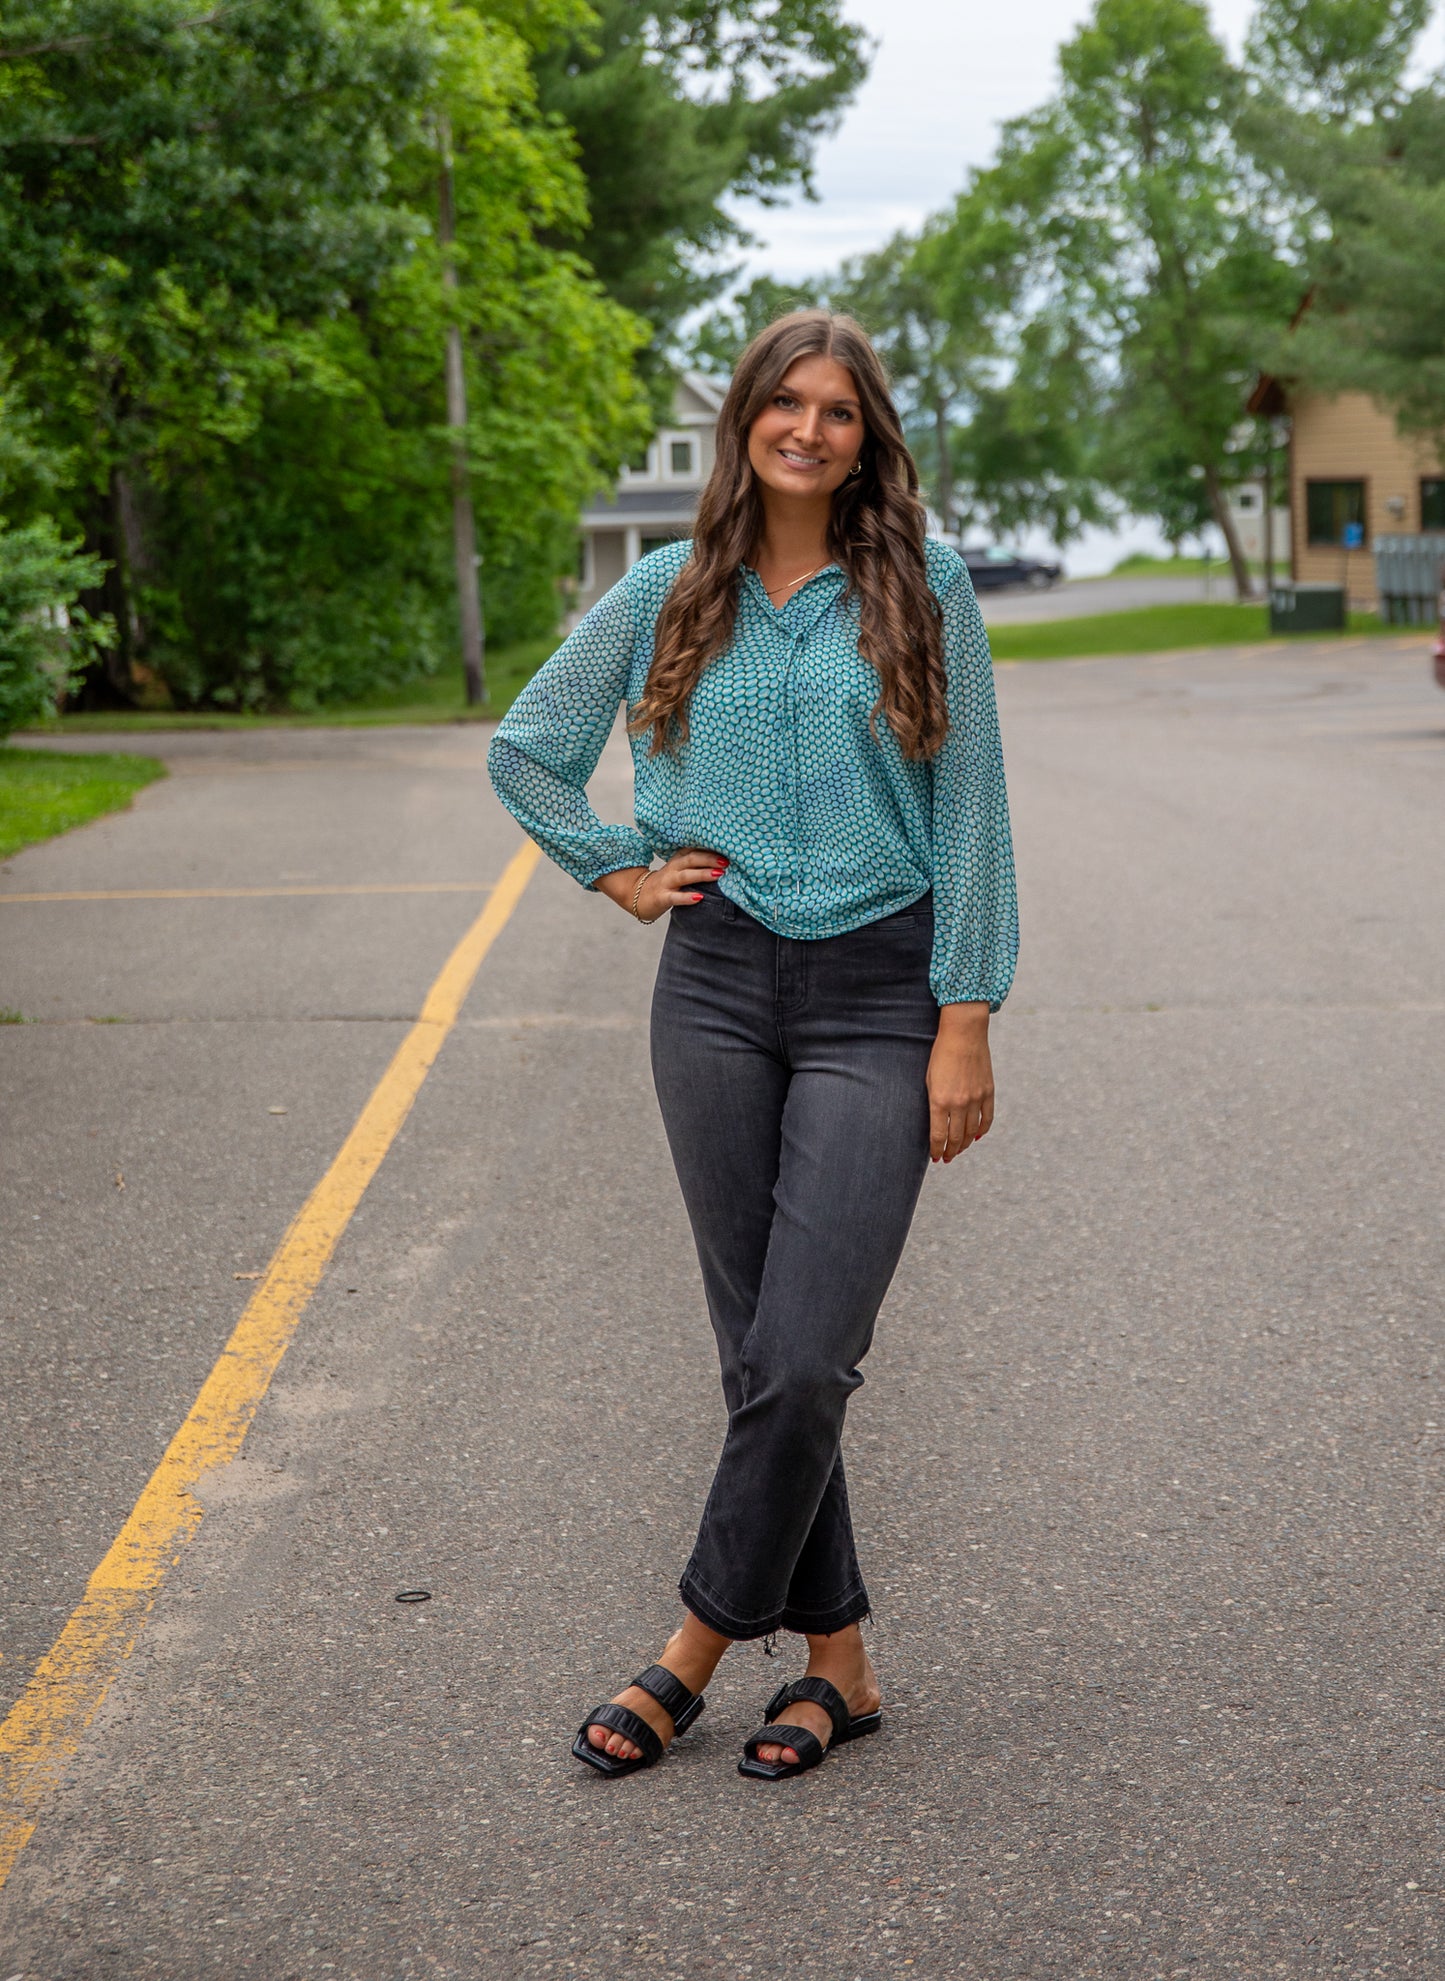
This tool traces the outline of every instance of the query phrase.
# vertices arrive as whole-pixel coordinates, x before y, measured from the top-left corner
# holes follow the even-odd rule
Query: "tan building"
[[[624,467],[616,489],[592,501],[580,519],[581,541],[577,594],[569,625],[610,589],[641,556],[665,543],[689,536],[697,500],[714,463],[716,423],[727,384],[698,373],[685,373],[676,382],[669,424],[661,428],[634,462]]]
[[[1352,608],[1372,609],[1378,604],[1373,548],[1378,536],[1445,531],[1445,464],[1436,448],[1400,435],[1392,412],[1362,392],[1327,395],[1292,390],[1275,378],[1263,378],[1249,401],[1252,413],[1289,418],[1289,502],[1291,521],[1291,575],[1296,581],[1344,584]]]

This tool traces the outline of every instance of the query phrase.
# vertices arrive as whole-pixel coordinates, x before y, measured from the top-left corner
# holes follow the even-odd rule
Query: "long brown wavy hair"
[[[636,735],[652,731],[649,755],[676,746],[688,736],[688,700],[702,672],[728,645],[734,629],[742,564],[754,555],[763,535],[764,511],[748,452],[749,429],[797,360],[815,355],[831,358],[851,372],[860,400],[864,429],[860,472],[846,479],[833,496],[827,548],[848,579],[845,598],[859,601],[859,651],[877,671],[881,690],[869,722],[882,714],[906,758],[927,760],[937,752],[949,727],[940,612],[925,572],[925,516],[915,464],[908,450],[882,362],[861,326],[849,316],[812,308],[781,317],[752,340],[739,361],[718,419],[716,464],[700,499],[691,554],[670,591],[657,621],[654,655],[642,696],[630,711],[629,730]]]

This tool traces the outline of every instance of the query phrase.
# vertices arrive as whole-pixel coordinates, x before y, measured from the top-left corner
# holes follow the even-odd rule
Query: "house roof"
[[[584,528],[655,524],[670,525],[691,521],[700,492],[696,486],[658,489],[628,489],[600,495],[589,503],[580,520]]]
[[[1267,417],[1278,417],[1288,413],[1289,381],[1268,373],[1261,373],[1246,403],[1248,411],[1253,415]],[[1313,306],[1316,292],[1312,284],[1304,294],[1296,309],[1289,326],[1291,334],[1298,327]]]
[[[1285,383],[1271,374],[1261,374],[1247,402],[1247,410],[1253,415],[1267,417],[1280,417],[1288,411],[1288,393]]]
[[[719,381],[700,373],[690,372],[676,376],[669,415],[663,426],[678,429],[690,429],[715,426],[727,388],[727,380]]]
[[[688,371],[681,374],[679,384],[701,402],[701,409],[715,418],[721,410],[731,380],[715,378],[697,371]]]

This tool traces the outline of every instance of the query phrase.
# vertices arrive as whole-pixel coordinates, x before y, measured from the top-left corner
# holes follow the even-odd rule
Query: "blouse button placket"
[[[804,868],[805,834],[799,794],[801,790],[801,743],[797,718],[798,698],[796,668],[806,635],[795,628],[789,632],[789,650],[786,677],[786,692],[789,721],[785,748],[788,753],[788,765],[783,774],[783,788],[792,800],[794,862],[793,889],[800,894],[805,888]]]

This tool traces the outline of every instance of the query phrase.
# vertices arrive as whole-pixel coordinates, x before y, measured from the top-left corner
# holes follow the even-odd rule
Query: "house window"
[[[1239,510],[1246,513],[1254,511],[1257,501],[1256,491],[1249,489],[1244,489],[1239,492],[1237,500]]]
[[[677,532],[666,534],[642,534],[640,541],[640,554],[644,555],[683,539]]]
[[[1427,531],[1445,530],[1445,477],[1422,478],[1420,486],[1421,529]]]
[[[1365,484],[1363,480],[1309,481],[1306,485],[1306,510],[1308,544],[1341,546],[1365,540]]]
[[[644,476],[648,474],[650,469],[651,455],[650,447],[644,446],[628,459],[626,465],[629,473]]]
[[[670,462],[672,473],[682,475],[691,475],[694,471],[694,462],[693,441],[685,440],[672,440],[670,447]]]

